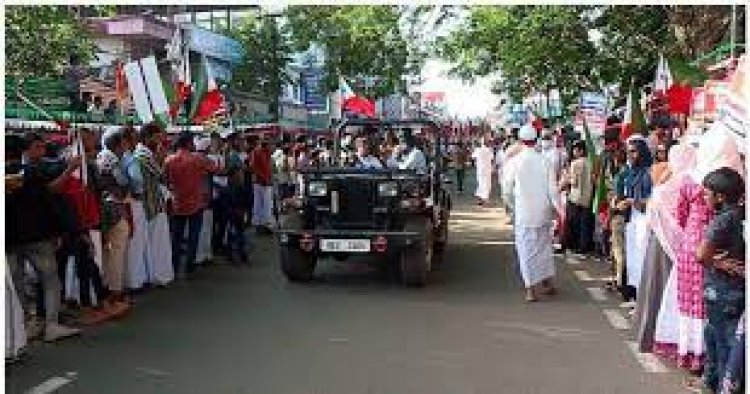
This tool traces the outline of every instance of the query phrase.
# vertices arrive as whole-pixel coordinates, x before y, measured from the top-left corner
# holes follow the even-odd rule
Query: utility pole
[[[730,49],[731,59],[734,59],[735,55],[735,50],[736,28],[736,5],[733,4],[731,7],[731,11],[730,32]]]

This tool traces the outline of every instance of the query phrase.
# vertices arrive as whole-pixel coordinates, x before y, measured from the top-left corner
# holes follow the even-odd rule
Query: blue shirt
[[[130,189],[133,194],[140,195],[144,194],[144,185],[145,181],[140,166],[131,151],[124,153],[122,162],[123,166],[123,171],[127,176],[129,181]]]
[[[743,237],[743,228],[744,212],[742,208],[735,204],[725,204],[710,222],[705,231],[705,238],[720,252],[728,252],[729,257],[741,260],[745,258],[745,245]],[[737,317],[744,311],[745,300],[745,281],[743,277],[733,276],[717,269],[710,265],[704,272],[704,299],[713,306],[719,308],[725,315]]]

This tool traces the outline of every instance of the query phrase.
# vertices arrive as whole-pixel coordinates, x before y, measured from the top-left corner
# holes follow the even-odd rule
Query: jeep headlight
[[[398,194],[398,184],[395,182],[383,182],[378,184],[378,195],[381,197],[396,197]]]
[[[319,181],[313,181],[308,184],[308,195],[312,197],[322,197],[327,195],[328,191],[327,183]]]

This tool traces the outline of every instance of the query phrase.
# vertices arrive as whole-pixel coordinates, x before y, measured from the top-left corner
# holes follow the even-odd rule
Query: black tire
[[[410,247],[402,252],[400,258],[400,266],[402,282],[408,287],[424,287],[427,282],[427,277],[432,268],[432,263],[434,255],[434,248],[432,234],[432,222],[428,219],[421,219],[407,224],[407,230],[420,232],[423,236],[421,241]]]
[[[312,254],[306,253],[298,249],[287,247],[282,247],[280,251],[280,261],[282,270],[286,277],[291,282],[298,282],[305,283],[309,282],[313,279],[317,258]]]
[[[437,229],[435,229],[434,244],[434,250],[436,254],[442,254],[447,247],[448,242],[449,238],[449,229],[450,211],[446,210],[445,214],[445,219]]]

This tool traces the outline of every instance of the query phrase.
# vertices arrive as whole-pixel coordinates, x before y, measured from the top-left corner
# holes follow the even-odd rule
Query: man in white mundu
[[[530,126],[523,126],[518,135],[524,146],[514,158],[515,163],[506,175],[508,179],[506,194],[506,201],[513,201],[515,243],[519,261],[519,266],[526,290],[526,301],[531,302],[538,301],[538,294],[553,295],[556,291],[552,283],[555,272],[553,256],[553,243],[551,231],[553,220],[561,211],[556,191],[553,172],[542,154],[536,148],[537,132]]]
[[[478,204],[482,205],[488,202],[491,193],[494,155],[490,145],[489,136],[485,135],[482,140],[482,145],[476,148],[472,154],[472,157],[475,161],[476,167],[477,187],[475,195],[478,199]]]

